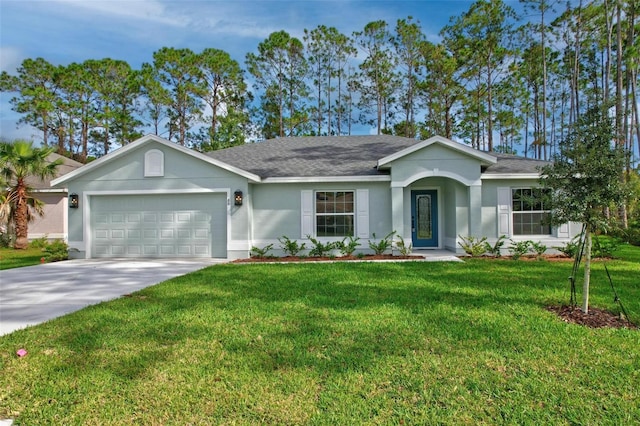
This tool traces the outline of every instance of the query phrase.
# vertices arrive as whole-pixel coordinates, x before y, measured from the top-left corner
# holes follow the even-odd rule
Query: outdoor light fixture
[[[73,193],[69,195],[69,207],[72,208],[78,208],[79,206],[79,198],[77,194],[75,193]]]
[[[234,204],[237,206],[241,206],[243,203],[243,195],[242,191],[239,190],[234,192],[234,200],[235,200]]]

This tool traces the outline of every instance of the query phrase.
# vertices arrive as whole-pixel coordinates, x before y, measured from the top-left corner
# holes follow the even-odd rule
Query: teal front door
[[[411,192],[411,212],[412,218],[411,222],[412,230],[412,243],[414,248],[434,248],[438,247],[438,215],[437,190],[416,190]]]

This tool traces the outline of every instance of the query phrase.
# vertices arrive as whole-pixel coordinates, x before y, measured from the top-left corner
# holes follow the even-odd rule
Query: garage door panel
[[[91,196],[91,222],[92,256],[100,257],[226,257],[226,196],[222,194],[176,194],[172,195],[101,196]]]
[[[140,229],[128,229],[127,232],[127,238],[130,239],[140,239],[142,235],[142,233]]]
[[[139,213],[131,213],[127,214],[127,223],[134,224],[136,224],[141,223],[142,215]]]
[[[146,256],[156,256],[159,254],[157,245],[144,245],[143,248],[143,255]]]

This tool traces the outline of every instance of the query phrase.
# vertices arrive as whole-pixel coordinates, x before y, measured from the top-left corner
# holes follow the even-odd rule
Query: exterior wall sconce
[[[79,207],[79,198],[77,194],[75,193],[73,193],[69,195],[69,207],[74,209]]]
[[[242,191],[238,190],[234,192],[234,204],[237,206],[241,206],[243,203],[243,195]]]

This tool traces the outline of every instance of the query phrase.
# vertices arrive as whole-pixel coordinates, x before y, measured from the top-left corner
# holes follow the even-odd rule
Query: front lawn
[[[88,308],[45,324],[0,338],[0,418],[16,418],[16,424],[315,424],[640,424],[640,330],[592,329],[565,323],[543,308],[551,304],[567,303],[571,263],[473,259],[463,263],[425,263],[239,264],[218,265],[172,280],[121,299]],[[618,253],[624,258],[607,263],[619,295],[634,322],[640,323],[640,248],[626,247]],[[594,263],[591,300],[593,305],[617,311],[602,262]],[[15,352],[24,347],[29,353],[20,359]]]
[[[42,248],[35,248],[31,247],[23,250],[18,250],[11,248],[0,248],[0,270],[36,265],[40,263],[43,256]]]

